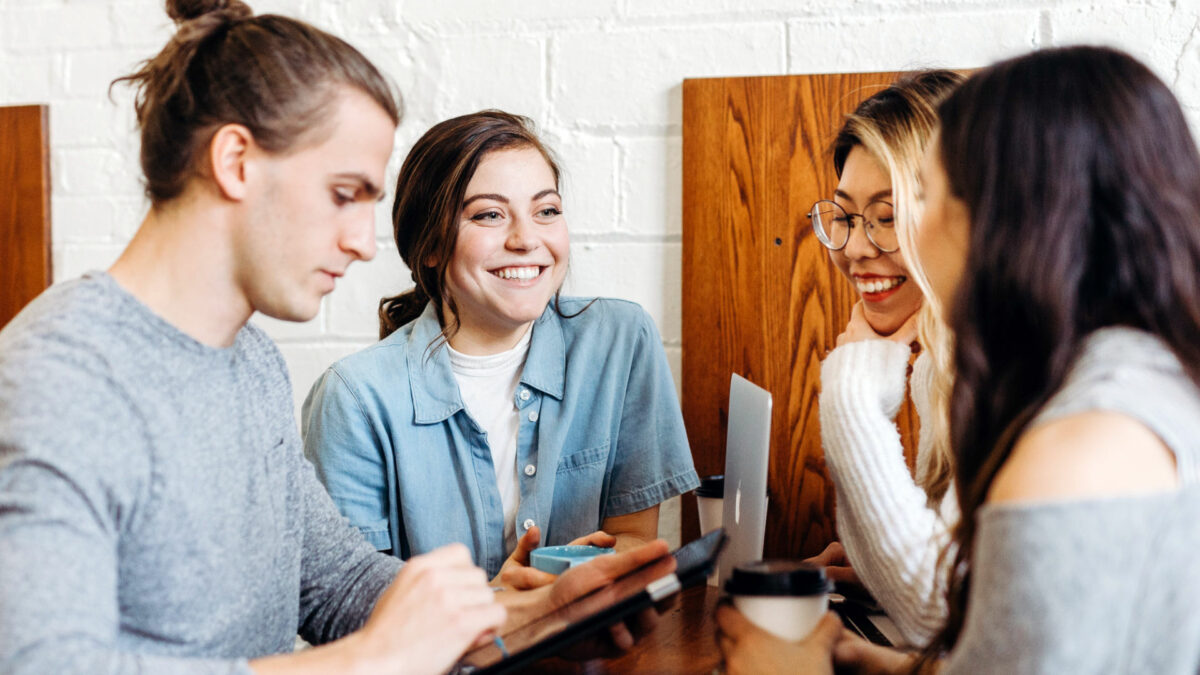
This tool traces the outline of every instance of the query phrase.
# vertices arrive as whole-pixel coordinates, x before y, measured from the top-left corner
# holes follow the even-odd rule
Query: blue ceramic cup
[[[537,569],[552,574],[560,574],[569,568],[583,564],[600,555],[613,554],[613,548],[584,545],[561,545],[542,547],[530,552],[530,561],[532,566]]]

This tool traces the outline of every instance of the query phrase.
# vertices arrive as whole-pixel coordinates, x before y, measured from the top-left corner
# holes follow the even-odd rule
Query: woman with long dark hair
[[[450,542],[463,542],[490,576],[519,587],[543,583],[553,578],[526,566],[530,550],[540,544],[596,543],[621,549],[657,537],[659,503],[698,486],[672,378],[657,329],[645,310],[625,300],[560,297],[569,261],[569,235],[559,183],[559,167],[526,118],[498,111],[483,111],[439,122],[417,141],[400,169],[393,211],[395,244],[416,286],[380,302],[381,342],[334,364],[315,384],[302,412],[306,451],[338,507],[376,546],[405,559]]]
[[[955,380],[951,409],[951,431],[962,520],[955,531],[948,624],[919,661],[848,638],[832,648],[837,661],[898,673],[940,662],[942,672],[1115,672],[1196,673],[1200,666],[1200,596],[1195,553],[1200,544],[1200,204],[1200,156],[1178,103],[1165,85],[1133,57],[1110,49],[1079,47],[1043,51],[994,65],[972,77],[938,109],[942,130],[924,165],[925,214],[915,234],[915,250],[936,295],[946,303],[955,337]],[[736,659],[761,640],[739,615],[722,610],[725,651]],[[829,669],[828,639],[786,646]]]

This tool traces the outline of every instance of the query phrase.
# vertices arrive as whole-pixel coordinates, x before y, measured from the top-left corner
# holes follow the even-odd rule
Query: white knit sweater
[[[936,510],[928,506],[926,494],[917,484],[907,468],[898,431],[893,421],[904,399],[907,368],[911,352],[907,345],[879,339],[850,343],[837,348],[823,361],[819,407],[825,457],[837,490],[837,528],[849,560],[860,579],[886,612],[909,644],[923,647],[943,625],[947,614],[945,602],[946,570],[938,567],[940,552],[949,539],[949,530],[960,517],[952,485]],[[932,441],[929,430],[932,363],[923,353],[914,365],[911,387],[916,410],[922,421],[917,450],[917,477],[923,476],[929,464]]]

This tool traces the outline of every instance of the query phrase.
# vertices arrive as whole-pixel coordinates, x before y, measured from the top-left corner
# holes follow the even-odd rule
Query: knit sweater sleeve
[[[939,566],[939,555],[949,538],[947,520],[957,519],[953,491],[948,492],[939,510],[928,507],[925,492],[915,483],[905,462],[900,437],[893,420],[903,402],[909,347],[884,340],[869,340],[844,345],[834,350],[823,363],[819,409],[825,457],[837,490],[837,522],[839,535],[857,575],[895,623],[905,640],[912,645],[925,645],[946,620],[945,577]],[[928,363],[918,363],[913,381],[913,395],[918,411],[928,413],[928,378],[918,376],[928,370]],[[918,461],[931,450],[931,438],[923,422],[919,441]]]

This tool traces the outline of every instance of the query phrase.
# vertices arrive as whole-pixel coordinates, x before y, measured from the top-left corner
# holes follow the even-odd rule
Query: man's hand
[[[675,559],[670,556],[666,542],[659,539],[622,553],[599,556],[585,564],[570,569],[563,573],[550,588],[549,604],[550,610],[557,609],[593,591],[610,585],[619,578],[650,563],[655,562],[656,577],[664,576],[675,570]]]
[[[526,592],[498,593],[498,600],[509,608],[509,627],[519,627],[534,619],[559,609],[596,590],[598,604],[604,605],[616,599],[613,582],[625,575],[647,565],[646,576],[650,581],[675,571],[676,560],[668,554],[667,544],[660,539],[638,547],[624,552],[600,556],[585,564],[567,570],[550,585]],[[584,643],[573,648],[564,657],[582,659],[614,656],[628,649],[641,637],[653,629],[657,621],[658,611],[650,609],[623,623],[611,627],[609,639]],[[615,595],[610,599],[605,597],[606,592]]]
[[[530,553],[537,548],[540,541],[540,528],[533,526],[520,538],[514,551],[504,563],[492,584],[516,590],[528,590],[552,584],[558,576],[530,567]],[[613,547],[616,543],[616,538],[602,531],[597,531],[571,541],[569,545],[590,545],[602,547]]]
[[[495,601],[495,594],[488,586],[485,573],[473,564],[468,550],[460,544],[452,544],[409,560],[380,598],[363,628],[352,636],[358,654],[378,672],[439,673],[448,670],[467,648],[503,624],[506,617],[505,609]]]
[[[567,570],[551,588],[551,606],[561,607],[597,589],[608,587],[619,578],[648,564],[653,563],[648,576],[654,579],[660,578],[675,571],[676,565],[674,557],[670,556],[666,542],[660,539],[622,553],[600,556],[584,565]],[[614,624],[609,630],[611,642],[595,642],[582,644],[571,650],[567,657],[578,659],[615,656],[628,650],[642,637],[652,631],[657,624],[658,611],[649,608],[623,623]]]
[[[833,674],[833,651],[845,632],[842,624],[835,614],[827,612],[808,637],[798,642],[785,641],[758,627],[731,605],[725,604],[718,607],[716,616],[718,625],[717,641],[724,658],[725,670],[729,675],[752,674],[770,675],[776,673],[791,675],[797,673],[818,675]]]

